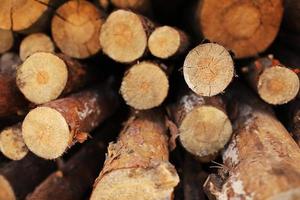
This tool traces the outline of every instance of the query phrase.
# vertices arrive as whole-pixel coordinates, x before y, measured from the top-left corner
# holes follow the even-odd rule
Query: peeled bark
[[[283,13],[283,0],[272,0],[268,1],[262,0],[255,1],[249,0],[245,0],[242,2],[238,2],[234,0],[200,0],[196,9],[195,18],[195,24],[194,26],[196,30],[202,37],[211,41],[216,42],[232,50],[237,58],[243,58],[253,56],[266,50],[276,37],[280,26]]]
[[[4,30],[0,29],[0,54],[4,53],[11,49],[13,45],[14,41],[13,32],[10,30]]]
[[[25,60],[22,65],[18,68],[16,80],[18,87],[20,90],[28,100],[36,104],[40,104],[45,103],[58,98],[59,96],[64,95],[77,90],[86,85],[89,80],[91,79],[91,75],[86,67],[82,65],[77,61],[65,55],[61,54],[55,55],[51,53],[41,52],[37,52],[32,55]]]
[[[54,166],[51,162],[40,159],[29,153],[25,158],[19,161],[13,161],[6,164],[0,168],[0,199],[7,200],[13,200],[24,199],[27,194],[29,193],[45,178],[54,170]]]
[[[256,90],[260,97],[265,101],[270,104],[278,105],[279,104],[284,104],[290,101],[295,98],[299,90],[299,79],[296,73],[292,70],[287,68],[280,64],[278,60],[274,59],[273,56],[269,55],[270,56],[258,59],[247,67],[242,68],[243,73],[248,82],[254,90]]]
[[[189,91],[183,94],[176,103],[169,107],[170,115],[177,127],[180,142],[187,151],[196,156],[203,162],[207,162],[213,159],[218,152],[224,147],[230,138],[232,133],[232,127],[225,110],[225,104],[220,96],[210,97],[201,97]]]
[[[213,96],[218,94],[224,91],[224,90],[229,84],[233,78],[234,74],[234,66],[233,61],[230,54],[224,47],[214,43],[207,43],[205,44],[201,44],[197,46],[189,52],[184,61],[183,70],[184,78],[187,84],[193,91],[199,95],[204,96]]]
[[[103,121],[111,115],[112,115],[118,106],[118,98],[115,92],[107,86],[102,86],[95,89],[86,90],[42,105],[30,111],[25,118],[22,125],[22,132],[25,143],[31,151],[37,155],[46,159],[54,159],[60,156],[77,141],[82,142],[87,138],[89,132],[95,128]]]
[[[134,13],[130,11],[122,10],[118,10],[111,13],[108,17],[106,21],[103,25],[101,29],[100,36],[100,43],[103,49],[103,52],[107,55],[112,59],[118,62],[125,63],[131,63],[139,59],[146,53],[147,47],[148,38],[153,30],[154,29],[154,25],[150,20],[143,16]]]
[[[211,196],[217,199],[243,199],[264,200],[268,199],[272,200],[287,199],[291,200],[300,198],[300,151],[298,146],[280,122],[274,116],[269,106],[263,103],[258,99],[248,90],[240,84],[228,92],[228,100],[230,103],[230,115],[234,125],[234,136],[223,153],[223,160],[224,164],[218,175],[210,175],[205,185]]]
[[[136,198],[148,200],[163,199],[172,199],[174,187],[178,184],[179,180],[178,176],[174,168],[168,161],[168,146],[166,134],[166,129],[164,119],[161,113],[152,110],[138,113],[132,116],[125,125],[123,130],[120,135],[117,143],[111,143],[108,148],[108,156],[105,162],[104,167],[99,176],[95,182],[94,189],[90,199],[92,200],[109,199],[134,199]]]

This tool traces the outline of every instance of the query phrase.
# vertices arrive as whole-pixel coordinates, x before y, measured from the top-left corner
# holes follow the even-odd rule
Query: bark
[[[148,16],[152,14],[152,4],[151,0],[111,0],[111,3],[117,8],[130,10],[143,14],[148,15]]]
[[[300,27],[299,23],[297,23],[300,19],[300,2],[296,0],[287,0],[283,3],[285,3],[285,9],[284,16],[283,25],[292,32],[296,33],[300,33]]]

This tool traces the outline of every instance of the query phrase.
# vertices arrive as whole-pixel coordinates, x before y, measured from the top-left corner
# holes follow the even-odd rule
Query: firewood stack
[[[163,200],[168,199],[185,200],[300,200],[300,43],[300,1],[296,0],[163,0],[1,0],[0,6],[0,200]]]

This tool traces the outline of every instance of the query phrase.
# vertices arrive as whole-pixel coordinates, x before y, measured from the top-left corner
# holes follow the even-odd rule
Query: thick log
[[[228,92],[228,99],[231,108],[228,109],[234,126],[234,135],[227,148],[223,153],[223,160],[224,164],[218,175],[211,175],[206,182],[205,186],[213,197],[217,199],[244,199],[263,200],[300,199],[300,149],[284,127],[274,116],[269,106],[265,104],[256,97],[239,82],[238,85]]]
[[[213,42],[216,42],[233,51],[237,58],[242,58],[252,56],[264,51],[273,41],[278,33],[283,13],[283,0],[272,0],[268,1],[262,0],[255,1],[249,0],[245,0],[242,2],[237,2],[234,0],[208,0],[200,0],[196,9],[195,18],[195,24],[194,26],[196,30],[203,38],[208,39]]]
[[[179,99],[177,102],[169,107],[169,113],[177,127],[180,141],[183,147],[189,152],[199,158],[203,162],[211,161],[219,151],[224,147],[231,137],[232,131],[232,127],[225,110],[225,103],[220,96],[208,97],[202,97],[190,92],[185,92]]]
[[[0,132],[0,149],[3,154],[4,155],[8,158],[14,160],[20,160],[24,158],[28,153],[29,151],[23,139],[23,137],[21,131],[21,123],[18,123],[14,125],[6,128]]]
[[[234,75],[234,66],[233,61],[228,51],[224,47],[214,43],[207,43],[205,44],[201,44],[197,46],[189,52],[185,59],[183,69],[184,78],[187,84],[193,91],[199,95],[204,96],[213,96],[220,93],[228,86],[232,79]]]
[[[14,41],[14,39],[13,34],[11,30],[4,30],[0,29],[0,54],[4,53],[8,51],[12,48]]]
[[[151,34],[148,40],[148,46],[151,53],[153,55],[159,58],[166,59],[168,58],[177,56],[186,52],[188,47],[189,47],[189,39],[186,33],[176,28],[168,26],[163,26],[156,28]]]
[[[37,52],[32,55],[25,60],[22,65],[18,68],[17,73],[16,79],[17,85],[20,90],[28,100],[36,104],[40,104],[45,103],[58,98],[59,96],[64,95],[77,90],[86,85],[90,79],[90,75],[86,67],[82,65],[77,61],[65,55],[61,54],[55,55],[51,53],[41,52]]]
[[[154,24],[150,20],[143,16],[134,13],[130,11],[118,10],[111,13],[108,17],[106,21],[103,25],[101,29],[100,36],[100,43],[103,49],[103,52],[115,61],[125,63],[131,63],[137,60],[143,56],[146,52],[147,48],[148,37],[149,37],[154,28]]]
[[[87,58],[98,53],[101,47],[99,43],[99,35],[100,31],[103,21],[103,13],[99,10],[91,3],[87,1],[83,0],[77,1],[69,1],[64,4],[56,10],[57,15],[53,17],[51,26],[52,34],[55,43],[62,52],[67,55],[71,57],[83,59],[83,58]]]
[[[290,101],[295,98],[299,90],[299,79],[297,75],[294,71],[283,66],[278,60],[274,59],[272,55],[267,56],[269,57],[264,57],[257,60],[246,67],[242,68],[242,72],[245,76],[248,82],[254,90],[256,90],[260,97],[265,101],[270,104],[278,105],[279,104],[284,104]]]
[[[299,146],[300,146],[300,103],[299,99],[296,100],[290,103],[288,111],[289,111],[287,117],[288,115],[288,125],[289,129],[291,132],[293,137]]]
[[[115,92],[107,86],[103,86],[96,89],[87,90],[42,105],[30,111],[23,121],[22,128],[22,132],[25,143],[31,151],[37,155],[46,159],[54,159],[60,156],[77,141],[82,142],[87,138],[89,132],[95,128],[104,120],[114,113],[114,112],[118,106],[118,98]]]
[[[95,183],[93,192],[90,199],[92,200],[109,199],[134,199],[137,197],[140,199],[172,199],[174,187],[178,184],[179,178],[173,166],[168,161],[168,147],[166,133],[166,128],[163,116],[158,112],[152,110],[138,113],[130,118],[125,125],[123,130],[120,135],[117,143],[111,143],[108,148],[108,156],[105,162],[104,167]]]
[[[152,5],[151,0],[111,0],[111,3],[117,8],[131,10],[140,13],[144,14],[149,15],[152,13]]]
[[[27,194],[33,191],[36,186],[51,173],[54,169],[54,164],[49,161],[46,161],[35,156],[29,153],[25,158],[19,161],[13,161],[6,164],[0,168],[0,200],[13,200],[24,199]]]
[[[300,2],[297,0],[287,0],[283,3],[285,4],[284,10],[285,8],[283,24],[285,28],[289,29],[289,31],[296,33],[300,33],[300,24],[298,23],[300,20]]]
[[[121,85],[120,91],[126,103],[132,107],[136,109],[140,109],[141,110],[153,108],[158,106],[164,101],[167,96],[169,88],[169,83],[168,79],[167,68],[165,65],[152,62],[148,61],[143,61],[132,66],[124,75]]]
[[[53,53],[55,48],[53,43],[50,37],[43,33],[35,33],[27,36],[23,39],[20,45],[19,55],[22,61],[25,61],[27,57],[28,57],[34,53],[39,52],[48,52]]]

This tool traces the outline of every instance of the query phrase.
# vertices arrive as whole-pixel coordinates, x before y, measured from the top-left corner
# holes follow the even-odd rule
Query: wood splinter
[[[94,189],[90,199],[93,200],[106,200],[104,199],[117,200],[121,199],[126,200],[137,199],[145,200],[172,199],[174,187],[178,184],[179,178],[175,169],[168,161],[168,146],[166,134],[166,129],[164,119],[161,113],[153,111],[140,112],[130,118],[127,122],[116,143],[111,143],[108,148],[108,156],[105,162],[104,167],[99,176],[95,182]]]

